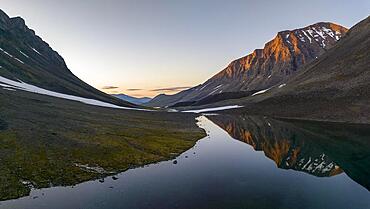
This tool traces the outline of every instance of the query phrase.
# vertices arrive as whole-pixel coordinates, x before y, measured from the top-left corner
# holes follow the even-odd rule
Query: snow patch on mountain
[[[1,51],[7,55],[11,57],[12,57],[14,56],[8,53],[8,52],[1,48],[0,47],[0,51]]]
[[[23,64],[25,63],[16,57],[12,55],[3,49],[1,47],[0,50],[1,51],[10,57]]]
[[[13,91],[17,91],[15,89],[6,87],[3,87],[4,90]]]
[[[221,87],[222,86],[224,85],[222,84],[219,85],[213,89],[217,89]]]
[[[78,101],[87,104],[96,106],[114,108],[132,110],[151,111],[151,110],[135,108],[124,107],[115,105],[110,103],[104,102],[98,100],[85,98],[83,97],[75,96],[61,93],[55,92],[48,90],[29,84],[25,83],[21,81],[19,82],[8,79],[1,76],[0,77],[0,86],[2,86],[8,88],[16,89],[34,93],[50,96],[74,101]]]
[[[39,51],[32,47],[31,48],[31,49],[40,55],[42,55]]]
[[[302,31],[304,35],[308,38],[310,43],[312,43],[312,41],[311,37],[307,35],[305,31]]]
[[[19,51],[20,53],[27,58],[29,58],[29,56],[20,50]]]
[[[203,84],[203,88],[202,86],[199,90],[201,90],[205,88],[207,86],[208,86],[209,83],[208,83],[204,85]]]
[[[183,111],[181,112],[194,113],[201,113],[206,112],[217,111],[231,109],[240,108],[244,106],[236,105],[230,105],[228,106],[216,107],[212,108],[208,108],[193,110],[189,110]]]
[[[19,59],[15,57],[14,58],[15,60],[23,64],[25,63]]]
[[[251,95],[252,96],[253,96],[265,93],[266,92],[272,88],[266,88],[268,89],[261,90]]]

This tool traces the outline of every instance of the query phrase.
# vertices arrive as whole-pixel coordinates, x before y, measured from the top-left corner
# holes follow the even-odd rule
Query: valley
[[[112,2],[98,8],[104,15],[95,12],[91,19],[101,15],[100,20],[92,21],[80,12],[87,8],[84,4],[72,22],[54,23],[44,32],[57,39],[54,43],[64,53],[74,47],[67,57],[74,63],[68,66],[63,57],[26,24],[26,20],[19,16],[11,17],[0,9],[0,209],[57,209],[78,208],[101,209],[132,208],[139,209],[238,208],[281,209],[297,208],[308,209],[370,209],[370,15],[348,28],[333,22],[317,21],[287,30],[280,30],[260,49],[253,47],[249,54],[233,60],[222,70],[215,73],[202,83],[191,87],[187,84],[204,72],[192,73],[194,69],[210,67],[205,62],[217,63],[211,56],[216,51],[229,59],[231,47],[218,41],[233,33],[246,25],[230,28],[216,27],[211,33],[207,24],[195,35],[204,37],[201,42],[185,41],[186,37],[199,21],[183,24],[178,23],[179,19],[166,18],[154,23],[150,21],[154,16],[143,21],[138,17],[122,18],[131,12],[113,12]],[[260,35],[251,33],[263,26],[263,31],[272,31],[270,27],[247,20],[253,30],[246,30],[244,35],[252,38]],[[85,29],[89,34],[74,43],[62,44],[63,40],[78,37]],[[81,74],[74,74],[69,66],[84,66]],[[89,45],[84,47],[83,59],[75,59],[82,54],[79,48],[88,40]],[[95,82],[88,84],[76,75],[83,75]],[[153,41],[161,38],[161,32],[170,29],[161,42]],[[44,22],[36,19],[30,20],[31,25]],[[217,22],[216,26],[232,24],[235,19],[228,23]],[[125,24],[135,19],[132,29]],[[71,29],[78,30],[76,34],[64,33]],[[172,27],[163,27],[171,21],[176,24]],[[215,45],[223,45],[223,50],[217,51]],[[279,24],[279,29],[291,24]],[[164,17],[168,12],[158,12]],[[73,25],[83,19],[83,24]],[[140,17],[148,15],[140,11]],[[148,73],[148,67],[156,73]],[[62,27],[63,34],[57,33]]]
[[[0,88],[0,176],[0,200],[18,198],[29,194],[31,188],[41,188],[53,186],[62,186],[73,185],[88,180],[99,178],[121,172],[127,169],[174,157],[193,146],[196,141],[204,136],[204,132],[195,125],[195,115],[189,114],[128,110],[100,107],[19,90],[11,91]],[[86,169],[75,165],[83,165],[102,168],[101,172]]]

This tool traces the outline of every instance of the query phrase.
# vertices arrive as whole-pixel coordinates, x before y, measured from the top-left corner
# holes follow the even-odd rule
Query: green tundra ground
[[[10,91],[0,88],[0,200],[10,199],[28,195],[31,187],[25,182],[31,182],[33,187],[38,188],[60,185],[71,185],[117,173],[133,167],[171,158],[193,146],[197,140],[206,134],[196,126],[195,115],[191,114],[156,112],[132,111],[97,107],[76,102],[19,91]],[[104,168],[103,172],[98,172],[82,168],[75,164]]]

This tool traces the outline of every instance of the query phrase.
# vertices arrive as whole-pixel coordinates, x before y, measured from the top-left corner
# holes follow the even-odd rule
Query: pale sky
[[[273,38],[278,31],[297,28],[322,21],[329,21],[350,27],[370,14],[370,0],[279,0],[246,0],[242,1],[234,0],[134,0],[130,1],[118,0],[1,0],[0,6],[10,17],[19,16],[25,18],[26,24],[63,56],[70,70],[80,78],[91,85],[108,93],[124,93],[135,96],[154,96],[160,93],[172,94],[184,88],[200,84],[227,66],[232,60],[247,55],[256,48],[262,48],[265,43]]]

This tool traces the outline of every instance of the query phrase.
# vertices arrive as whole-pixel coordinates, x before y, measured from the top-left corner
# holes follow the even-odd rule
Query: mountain
[[[68,68],[63,58],[39,37],[35,33],[35,32],[27,27],[24,20],[19,17],[11,18],[0,9],[0,77],[15,81],[19,81],[47,90],[68,95],[77,96],[89,99],[93,99],[121,106],[130,107],[135,107],[136,105],[123,101],[102,92],[90,86],[75,76]]]
[[[245,107],[236,111],[247,112],[251,114],[262,114],[279,117],[303,118],[317,120],[328,120],[344,122],[365,123],[370,123],[370,60],[370,16],[365,19],[351,28],[339,42],[327,52],[312,62],[304,66],[299,73],[286,82],[260,94],[239,99],[222,102],[214,105],[237,104],[245,105]]]
[[[141,105],[141,104],[149,102],[152,98],[146,97],[139,97],[141,98],[133,97],[128,95],[122,94],[113,94],[111,95],[122,100],[129,102],[133,104]]]
[[[171,96],[159,95],[146,105],[155,106],[170,106],[180,102],[190,102],[198,101],[212,95],[228,92],[253,92],[268,88],[288,80],[291,76],[296,74],[301,66],[317,58],[331,48],[346,33],[348,29],[336,24],[327,22],[321,22],[299,29],[282,31],[278,33],[274,39],[265,44],[264,49],[256,49],[249,55],[233,61],[223,70],[202,84],[190,89],[183,91]]]

